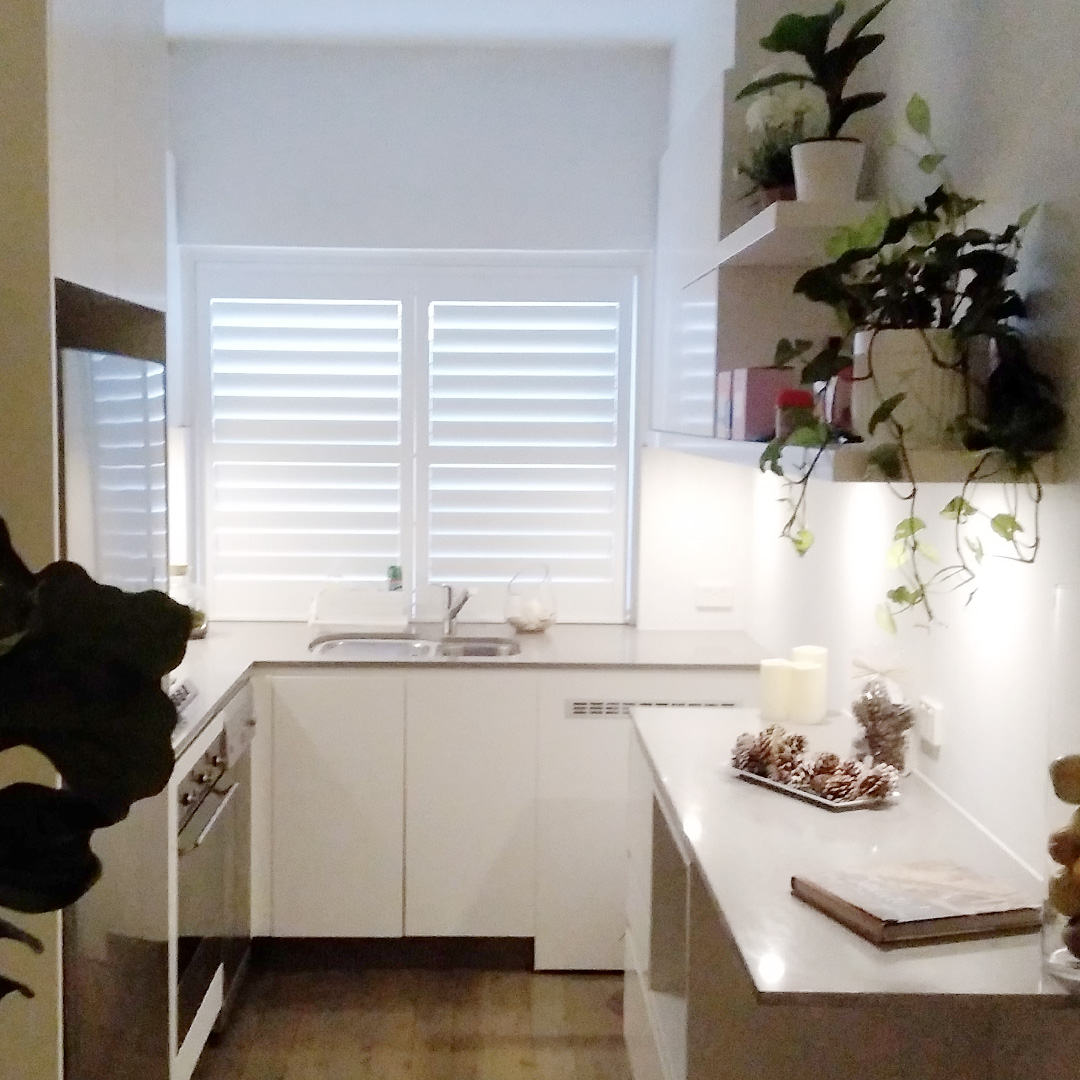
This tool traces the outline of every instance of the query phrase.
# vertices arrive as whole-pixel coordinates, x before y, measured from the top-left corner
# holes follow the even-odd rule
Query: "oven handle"
[[[224,794],[222,800],[209,820],[200,832],[191,847],[183,850],[180,854],[185,855],[191,853],[202,845],[230,803],[240,786],[239,780],[231,785]]]

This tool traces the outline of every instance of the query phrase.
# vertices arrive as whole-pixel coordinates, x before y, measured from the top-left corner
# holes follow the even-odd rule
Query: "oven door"
[[[182,1045],[217,972],[225,960],[226,944],[231,934],[227,884],[230,879],[237,855],[235,837],[235,815],[241,792],[241,782],[226,772],[178,835],[178,902],[177,981],[178,1046]]]

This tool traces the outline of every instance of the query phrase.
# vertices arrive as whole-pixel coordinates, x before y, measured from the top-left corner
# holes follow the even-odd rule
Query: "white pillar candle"
[[[794,663],[801,661],[820,664],[827,674],[828,666],[828,649],[821,646],[806,645],[795,647],[792,651],[791,658]]]
[[[825,722],[827,702],[826,681],[826,669],[820,664],[807,661],[796,661],[791,664],[789,706],[789,722],[799,724],[816,724]]]
[[[760,713],[762,722],[768,725],[788,722],[789,704],[793,666],[791,661],[780,659],[766,659],[760,663]]]

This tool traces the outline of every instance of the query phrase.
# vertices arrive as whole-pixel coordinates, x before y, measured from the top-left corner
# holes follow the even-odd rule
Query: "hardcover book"
[[[1040,904],[1035,899],[962,866],[944,862],[922,862],[875,867],[858,871],[830,871],[813,880],[795,875],[791,880],[792,894],[878,946],[885,947],[1037,931],[1041,924]]]

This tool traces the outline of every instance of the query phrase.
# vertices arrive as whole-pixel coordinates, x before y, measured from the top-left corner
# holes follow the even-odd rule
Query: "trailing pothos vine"
[[[1065,418],[1052,382],[1033,367],[1016,321],[1025,315],[1025,301],[1011,285],[1025,231],[1037,210],[1033,207],[1000,233],[968,226],[967,217],[983,203],[958,193],[945,167],[945,156],[932,140],[929,107],[917,94],[906,109],[909,128],[925,145],[914,153],[921,172],[939,177],[939,185],[921,204],[902,210],[882,204],[863,223],[838,230],[826,252],[834,261],[805,272],[794,291],[834,309],[840,330],[816,350],[811,340],[781,340],[773,365],[800,368],[800,382],[816,389],[818,408],[785,409],[785,434],[767,444],[759,465],[784,479],[788,516],[781,532],[803,556],[814,544],[808,521],[809,481],[831,447],[862,440],[851,429],[823,419],[825,401],[841,378],[872,384],[876,405],[863,433],[872,443],[866,459],[905,505],[887,553],[887,563],[901,578],[877,609],[883,628],[895,632],[897,615],[914,611],[933,624],[937,598],[944,592],[965,588],[974,596],[978,567],[989,554],[980,535],[986,526],[1004,548],[991,554],[1025,563],[1033,563],[1040,546],[1039,515],[1044,490],[1036,469],[1038,458],[1056,448]],[[945,560],[929,541],[910,439],[905,436],[906,393],[880,394],[874,368],[874,341],[882,330],[914,330],[923,337],[930,362],[963,376],[966,404],[949,426],[953,443],[976,454],[959,492],[936,513],[952,525],[949,557]],[[1005,508],[991,514],[977,505],[976,486],[988,480],[1003,483]],[[869,331],[864,367],[855,375],[854,337],[857,330]],[[991,355],[994,367],[983,385],[975,386],[975,355]],[[938,355],[929,333],[947,331],[955,348],[949,355]],[[785,447],[802,448],[802,456],[794,470],[784,469]]]

